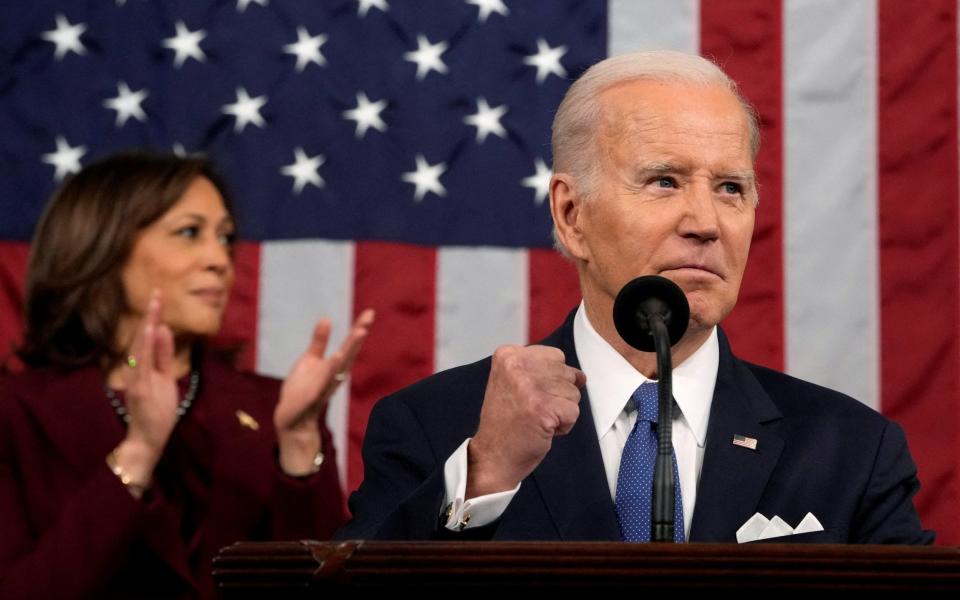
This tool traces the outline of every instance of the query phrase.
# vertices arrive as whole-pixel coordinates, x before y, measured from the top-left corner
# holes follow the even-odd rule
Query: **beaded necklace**
[[[189,376],[188,387],[184,396],[180,401],[177,408],[177,420],[184,416],[194,401],[199,387],[200,375],[198,371],[191,371]],[[123,403],[114,391],[110,387],[105,385],[105,391],[107,399],[117,415],[123,423],[128,424],[130,420],[129,415]]]

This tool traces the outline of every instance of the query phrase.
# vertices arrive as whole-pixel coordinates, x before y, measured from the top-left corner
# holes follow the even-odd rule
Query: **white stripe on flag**
[[[669,49],[696,53],[699,49],[699,0],[610,0],[608,7],[608,47],[610,56],[636,50]]]
[[[877,16],[875,3],[832,0],[787,0],[784,6],[785,141],[784,216],[786,307],[786,366],[791,374],[844,392],[875,408],[879,407],[879,314],[876,159]]]
[[[327,352],[338,348],[352,321],[354,242],[314,241],[268,241],[262,244],[257,353],[257,372],[278,377],[284,377],[295,360],[306,348],[316,321],[321,317],[329,317],[334,324]],[[349,385],[344,384],[334,395],[328,408],[327,423],[333,435],[341,481],[346,472],[347,446],[347,402]]]
[[[477,360],[491,354],[497,346],[508,343],[521,344],[526,343],[529,288],[527,250],[484,247],[486,248],[443,248],[438,251],[436,344],[435,367],[438,371]]]

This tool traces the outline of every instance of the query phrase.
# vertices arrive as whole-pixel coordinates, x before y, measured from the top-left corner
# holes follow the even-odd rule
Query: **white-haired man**
[[[612,320],[612,302],[623,285],[637,276],[655,274],[669,278],[683,289],[691,308],[688,331],[673,348],[675,410],[672,437],[678,483],[676,540],[728,542],[766,538],[778,541],[853,543],[931,543],[933,534],[922,529],[911,499],[919,485],[901,428],[846,396],[736,359],[717,324],[734,308],[747,259],[758,201],[754,162],[759,143],[757,119],[730,79],[713,63],[693,55],[664,51],[613,56],[592,67],[569,89],[554,118],[554,168],[549,197],[558,248],[576,264],[583,302],[542,345],[500,347],[491,358],[438,374],[380,401],[371,416],[364,445],[365,481],[350,500],[353,518],[338,538],[433,539],[649,540],[650,465],[641,449],[656,439],[656,414],[649,412],[651,381],[657,377],[655,355],[630,348],[618,335]]]

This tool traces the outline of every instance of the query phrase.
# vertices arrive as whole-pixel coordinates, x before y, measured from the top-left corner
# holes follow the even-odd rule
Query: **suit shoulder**
[[[783,412],[792,416],[809,416],[851,418],[879,424],[890,421],[878,412],[859,401],[841,392],[765,367],[743,361],[744,363]]]
[[[8,372],[0,374],[0,390],[6,394],[12,392],[17,393],[28,392],[40,387],[52,380],[91,370],[91,366],[72,369],[59,369],[52,367],[32,367],[16,372]]]
[[[90,367],[67,370],[61,370],[50,367],[29,368],[16,373],[6,373],[0,376],[0,406],[15,404],[28,405],[41,401],[49,401],[49,389],[52,383],[64,381],[74,385],[80,385],[100,378],[97,370]]]
[[[492,360],[488,357],[479,361],[445,370],[424,378],[381,399],[374,408],[376,412],[396,410],[402,406],[418,415],[430,415],[429,420],[436,418],[451,418],[479,411],[485,391]]]
[[[24,403],[28,403],[34,398],[38,397],[38,391],[42,389],[44,381],[52,375],[48,369],[30,369],[17,373],[5,373],[0,376],[0,415],[7,417],[15,411],[20,410]]]

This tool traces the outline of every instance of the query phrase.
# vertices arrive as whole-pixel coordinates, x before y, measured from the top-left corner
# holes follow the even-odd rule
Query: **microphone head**
[[[614,302],[613,315],[615,327],[622,338],[632,347],[645,352],[655,352],[654,338],[648,321],[651,315],[660,315],[667,328],[671,346],[675,345],[683,336],[687,328],[689,320],[689,305],[684,293],[675,283],[661,276],[651,275],[636,278],[627,283],[618,294]]]

